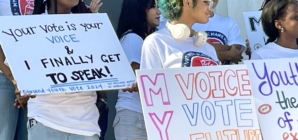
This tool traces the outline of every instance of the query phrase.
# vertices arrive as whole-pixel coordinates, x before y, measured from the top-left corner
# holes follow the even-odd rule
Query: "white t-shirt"
[[[204,66],[217,65],[220,63],[215,50],[214,47],[207,43],[200,47],[196,47],[193,43],[194,37],[190,37],[183,41],[175,40],[172,36],[170,32],[167,28],[164,28],[148,36],[145,40],[143,44],[142,50],[141,65],[141,69],[169,68],[186,67]]]
[[[34,0],[0,0],[0,16],[20,15],[31,15],[33,13],[34,5]]]
[[[51,94],[41,95],[37,95],[36,98],[30,99],[28,102],[28,117],[33,118],[44,125],[59,131],[80,135],[88,136],[92,136],[96,134],[100,136],[100,129],[98,123],[99,116],[99,112],[97,107],[95,103],[96,103],[97,95],[95,91],[90,91],[86,92],[64,93]]]
[[[298,48],[297,50],[283,47],[273,42],[272,42],[270,43],[269,43],[252,52],[251,59],[251,60],[266,59],[286,58],[289,58],[298,57]]]
[[[142,48],[143,40],[141,37],[134,33],[128,33],[122,37],[120,41],[124,51],[127,57],[129,62],[131,63],[133,62],[140,63],[141,57],[141,52]],[[123,109],[128,109],[137,112],[142,113],[141,103],[140,101],[139,94],[136,92],[131,93],[127,92],[122,92],[124,91],[120,90],[118,92],[118,99],[116,105],[116,110],[119,111]]]
[[[243,46],[243,52],[247,51],[246,50],[246,46],[244,41],[241,37],[240,34],[240,30],[236,21],[233,19],[229,17],[223,17],[216,14],[214,14],[214,16],[209,19],[208,23],[204,24],[196,23],[192,26],[193,29],[197,31],[205,31],[208,35],[208,42],[215,43],[213,44],[229,45],[238,44]]]

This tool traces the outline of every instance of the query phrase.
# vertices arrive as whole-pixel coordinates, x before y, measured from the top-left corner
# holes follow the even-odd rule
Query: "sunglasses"
[[[204,2],[208,5],[208,9],[211,10],[213,10],[214,2],[213,0],[205,0]]]

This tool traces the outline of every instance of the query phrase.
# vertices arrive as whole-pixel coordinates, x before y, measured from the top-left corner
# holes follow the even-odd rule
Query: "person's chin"
[[[205,24],[208,23],[209,19],[205,20],[201,20],[200,22],[197,23]]]

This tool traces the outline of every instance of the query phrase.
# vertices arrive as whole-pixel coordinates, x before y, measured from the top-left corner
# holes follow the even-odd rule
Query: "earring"
[[[284,28],[282,26],[281,30],[282,34],[284,32]]]

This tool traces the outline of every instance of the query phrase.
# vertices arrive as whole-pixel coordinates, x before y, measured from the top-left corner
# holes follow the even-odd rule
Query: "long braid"
[[[34,3],[34,9],[33,14],[40,14],[44,13],[45,9],[45,5],[46,7],[44,0],[35,0]]]
[[[54,13],[57,14],[58,13],[57,6],[57,0],[54,0]]]

